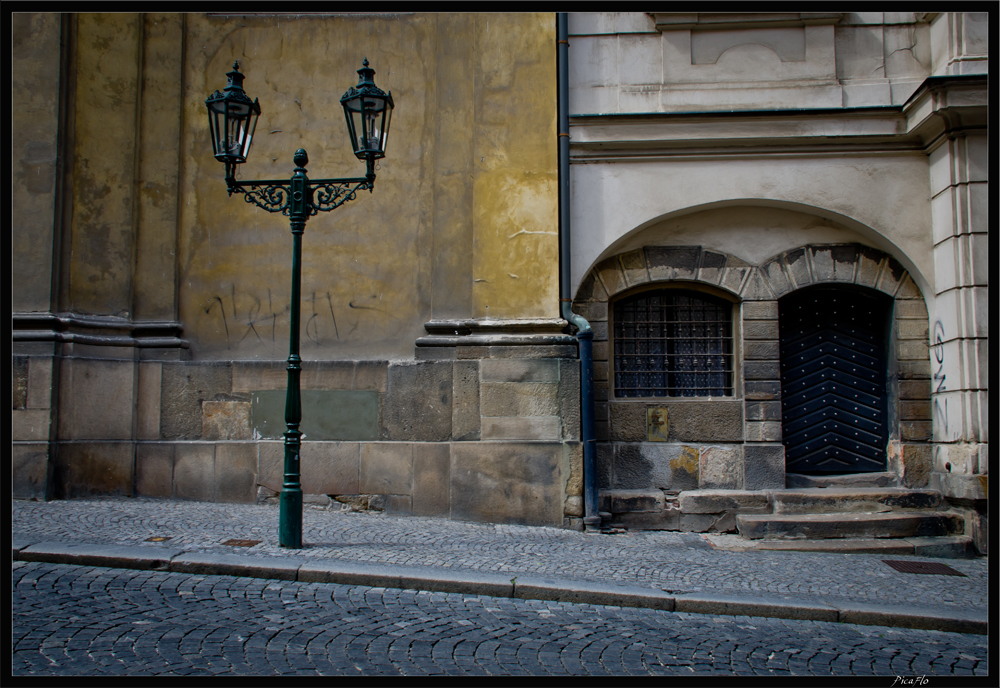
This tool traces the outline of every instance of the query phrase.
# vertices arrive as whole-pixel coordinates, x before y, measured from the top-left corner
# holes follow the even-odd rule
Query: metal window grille
[[[703,293],[674,290],[661,290],[653,292],[644,292],[617,302],[614,306],[614,380],[616,397],[681,397],[732,396],[734,361],[732,334],[732,303]]]

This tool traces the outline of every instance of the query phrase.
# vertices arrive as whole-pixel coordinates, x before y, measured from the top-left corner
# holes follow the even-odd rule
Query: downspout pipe
[[[585,529],[589,532],[598,531],[601,522],[597,502],[596,436],[594,421],[593,360],[592,354],[593,332],[589,322],[581,316],[571,311],[572,298],[570,293],[571,277],[569,131],[568,96],[568,24],[567,13],[557,13],[557,59],[559,218],[560,313],[562,317],[577,328],[581,377],[581,437],[583,448],[584,518]]]

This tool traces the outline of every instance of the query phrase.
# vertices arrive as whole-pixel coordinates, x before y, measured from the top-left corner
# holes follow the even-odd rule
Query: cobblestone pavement
[[[306,506],[302,514],[305,549],[292,551],[277,546],[278,510],[276,505],[243,505],[139,499],[108,499],[91,501],[13,502],[13,538],[159,547],[144,540],[157,535],[172,538],[164,544],[187,551],[208,551],[278,557],[296,556],[347,561],[441,567],[465,570],[556,576],[580,580],[636,585],[683,593],[711,592],[784,595],[819,600],[846,600],[879,604],[916,604],[925,608],[986,610],[988,601],[988,559],[945,560],[966,577],[901,573],[883,562],[907,556],[720,550],[710,544],[712,538],[689,533],[653,531],[613,535],[595,535],[554,528],[469,523],[432,518],[390,516],[376,513],[351,513]],[[220,543],[231,538],[262,540],[252,548],[224,546]]]
[[[13,562],[13,674],[232,675],[681,675],[704,674],[773,675],[984,676],[988,674],[987,636],[741,616],[719,616],[366,587],[22,562]]]

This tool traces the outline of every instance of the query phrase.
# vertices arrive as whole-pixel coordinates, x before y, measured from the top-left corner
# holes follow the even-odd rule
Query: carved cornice
[[[47,313],[14,313],[12,317],[12,341],[31,342],[56,342],[75,343],[100,346],[155,348],[189,348],[189,342],[180,337],[183,329],[180,323],[172,321],[137,321],[111,316],[91,316],[68,313],[57,314]]]
[[[723,30],[736,29],[797,27],[836,24],[841,21],[844,13],[650,13],[654,20],[657,31],[687,30]]]

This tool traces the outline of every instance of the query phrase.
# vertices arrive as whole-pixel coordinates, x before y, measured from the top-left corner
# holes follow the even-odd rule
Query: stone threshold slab
[[[656,589],[549,577],[427,567],[401,566],[330,560],[319,561],[298,557],[270,557],[192,552],[156,546],[147,547],[82,543],[15,541],[11,552],[14,560],[64,564],[262,578],[381,587],[613,606],[649,608],[672,612],[755,616],[888,626],[987,635],[989,619],[985,613],[968,610],[946,610],[906,605],[876,605],[845,601],[826,601],[762,595],[705,593],[672,594]]]

